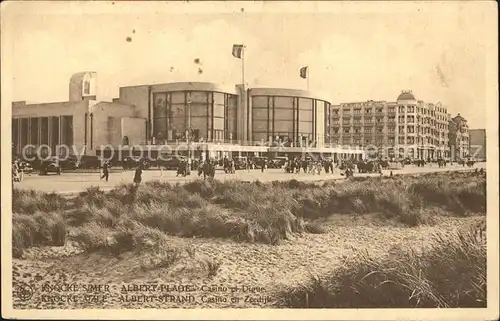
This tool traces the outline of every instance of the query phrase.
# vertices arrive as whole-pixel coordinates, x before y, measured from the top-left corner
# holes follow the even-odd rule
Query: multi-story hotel
[[[450,120],[449,127],[449,138],[451,154],[451,158],[453,161],[465,158],[469,156],[470,148],[469,129],[468,124],[466,119],[459,114]]]
[[[416,99],[411,91],[402,91],[395,102],[381,101],[373,101],[345,103],[331,106],[330,143],[335,144],[354,146],[360,146],[377,150],[380,156],[393,157],[405,157],[422,159],[442,157],[446,158],[450,157],[448,130],[448,126],[451,116],[441,104],[427,103]]]
[[[32,152],[43,148],[47,154],[67,154],[102,155],[108,157],[111,152],[119,148],[123,150],[146,150],[153,155],[165,152],[189,150],[191,155],[198,157],[220,157],[224,155],[260,155],[268,153],[291,156],[298,153],[325,154],[334,158],[361,157],[363,150],[345,149],[329,145],[325,141],[328,133],[330,102],[321,96],[300,90],[269,88],[253,88],[246,90],[240,85],[229,87],[212,83],[188,82],[123,87],[119,89],[119,97],[110,102],[99,101],[97,97],[96,74],[91,72],[74,74],[70,81],[68,102],[29,104],[14,101],[12,115],[12,139],[13,153],[19,154],[29,148]],[[71,146],[69,151],[65,146]]]

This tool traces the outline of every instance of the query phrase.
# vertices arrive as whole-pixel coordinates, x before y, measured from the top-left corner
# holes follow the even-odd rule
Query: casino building
[[[51,155],[79,154],[108,156],[119,151],[136,155],[140,150],[149,152],[154,157],[161,153],[170,153],[174,151],[196,157],[249,156],[291,156],[305,152],[340,158],[362,157],[363,150],[330,145],[329,139],[330,117],[330,101],[307,91],[275,88],[253,88],[245,90],[241,84],[231,87],[205,82],[184,82],[120,87],[119,96],[111,102],[99,101],[97,94],[97,78],[95,72],[82,72],[71,76],[69,87],[69,100],[64,102],[33,104],[12,102],[12,146],[14,154],[20,154],[23,150],[34,153],[36,149]]]

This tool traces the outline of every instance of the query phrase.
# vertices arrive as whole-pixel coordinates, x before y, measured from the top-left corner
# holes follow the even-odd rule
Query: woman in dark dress
[[[107,161],[106,160],[103,164],[103,176],[101,176],[101,179],[105,178],[107,183],[109,176],[109,165]]]
[[[134,183],[137,185],[139,185],[141,183],[142,179],[142,166],[138,166],[135,171],[134,179]]]
[[[213,179],[215,176],[216,162],[214,162],[216,161],[212,162],[210,169],[210,177]]]

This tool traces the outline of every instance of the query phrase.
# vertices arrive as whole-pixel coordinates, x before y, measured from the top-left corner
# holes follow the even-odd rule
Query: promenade
[[[120,170],[110,173],[109,181],[101,180],[99,173],[63,173],[60,176],[52,174],[47,176],[41,176],[36,173],[29,175],[25,175],[22,182],[13,184],[15,187],[21,189],[32,189],[44,192],[54,192],[64,194],[71,194],[80,192],[91,186],[98,186],[104,190],[110,190],[123,183],[132,183],[134,174],[133,170]],[[258,180],[264,182],[279,180],[279,181],[294,179],[307,182],[316,181],[337,179],[345,179],[337,168],[333,174],[323,172],[319,175],[315,175],[307,173],[292,174],[286,173],[281,169],[271,169],[263,171],[255,169],[250,171],[244,170],[240,170],[233,174],[226,174],[221,170],[216,171],[215,179],[222,180],[233,180],[254,181]],[[455,165],[439,168],[435,163],[431,166],[417,167],[410,165],[398,170],[393,170],[393,175],[412,174],[417,174],[435,172],[470,170],[476,168],[486,168],[486,163],[476,163],[472,168]],[[156,170],[144,170],[142,176],[143,182],[158,180],[173,183],[182,183],[201,178],[196,172],[192,171],[190,176],[182,177],[176,177],[176,171]],[[354,177],[365,176],[379,176],[379,174],[361,174],[356,172]],[[384,170],[382,175],[390,175],[390,170]]]

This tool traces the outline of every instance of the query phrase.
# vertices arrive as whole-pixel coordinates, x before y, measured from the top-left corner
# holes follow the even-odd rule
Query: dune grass
[[[278,306],[290,308],[423,308],[486,307],[486,246],[471,233],[459,232],[451,235],[436,235],[432,247],[420,253],[413,250],[398,248],[393,251],[384,259],[371,257],[368,253],[359,251],[353,256],[348,257],[339,268],[324,276],[312,276],[308,283],[282,290],[278,295]]]
[[[107,240],[116,238],[116,231],[131,231],[148,229],[148,233],[159,233],[184,237],[208,237],[229,238],[239,241],[275,244],[296,234],[305,233],[323,233],[327,230],[316,221],[334,214],[357,215],[376,213],[389,220],[399,221],[411,227],[432,222],[432,215],[466,216],[472,214],[484,214],[486,206],[486,175],[453,172],[447,173],[422,175],[418,177],[381,177],[364,180],[354,180],[343,183],[326,182],[321,185],[301,182],[294,180],[264,184],[259,182],[249,183],[237,181],[198,180],[181,185],[155,181],[145,183],[138,188],[131,184],[123,184],[107,193],[93,186],[70,201],[60,196],[29,191],[14,191],[14,243],[17,253],[30,246],[61,243],[60,239],[48,237],[50,229],[58,229],[60,234],[65,234],[67,229],[76,230],[76,240],[88,251],[102,249]]]
[[[66,243],[67,228],[66,224],[62,216],[58,212],[44,213],[39,212],[32,214],[13,214],[13,237],[12,241],[13,255],[16,258],[21,257],[24,249],[34,246],[50,245],[57,246],[62,246]]]
[[[67,200],[63,197],[55,193],[46,193],[33,190],[24,190],[14,189],[12,196],[12,213],[29,214],[33,214],[37,212],[49,212],[61,210],[67,208]]]

